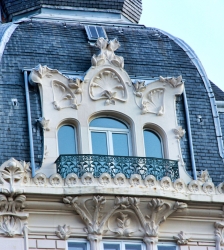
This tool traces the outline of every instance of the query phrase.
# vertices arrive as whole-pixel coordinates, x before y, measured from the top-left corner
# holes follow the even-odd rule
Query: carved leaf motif
[[[129,217],[125,222],[125,224],[124,222],[125,227],[129,227],[131,223],[131,219]]]
[[[124,228],[124,223],[121,219],[117,218],[117,223],[118,227],[123,228]]]

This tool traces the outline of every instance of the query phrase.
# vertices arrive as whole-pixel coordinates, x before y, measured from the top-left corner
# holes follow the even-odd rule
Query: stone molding
[[[65,179],[56,173],[47,178],[45,174],[38,171],[32,179],[29,167],[29,163],[16,161],[13,157],[9,160],[2,164],[0,168],[1,176],[1,182],[0,186],[2,186],[0,197],[2,201],[9,201],[7,197],[13,197],[12,203],[11,207],[17,207],[18,209],[17,201],[22,202],[23,197],[22,193],[36,193],[40,192],[40,188],[44,187],[44,193],[42,189],[41,193],[58,194],[63,194],[71,191],[75,194],[86,194],[94,192],[105,194],[112,194],[116,193],[120,195],[131,195],[136,193],[140,196],[143,195],[155,197],[162,197],[179,198],[183,200],[193,200],[222,202],[224,195],[224,184],[220,183],[217,187],[210,181],[203,182],[194,180],[190,182],[186,185],[184,181],[180,178],[172,182],[169,177],[164,177],[159,181],[152,175],[148,175],[144,180],[137,174],[132,175],[130,179],[127,179],[124,174],[117,174],[114,179],[107,173],[103,173],[99,178],[95,178],[91,173],[86,173],[79,179],[76,174],[70,173]],[[2,207],[0,200],[0,208]]]
[[[26,196],[22,194],[24,190],[19,188],[18,183],[24,183],[24,177],[26,177],[29,172],[29,165],[24,162],[19,162],[12,158],[1,165],[0,169],[2,184],[5,186],[1,189],[0,196],[0,229],[3,234],[8,237],[13,237],[16,235],[23,235],[24,231],[24,226],[25,228],[27,217],[28,219],[28,214],[23,212],[24,208],[25,208]]]
[[[140,231],[145,240],[147,250],[151,250],[155,248],[158,237],[159,227],[170,215],[179,209],[183,209],[187,208],[187,204],[182,202],[172,201],[164,201],[160,199],[151,199],[147,202],[145,208],[141,203],[140,198],[134,197],[115,197],[113,201],[109,201],[113,203],[113,206],[110,202],[110,208],[106,207],[107,199],[103,196],[93,196],[92,198],[86,197],[76,197],[68,196],[63,198],[63,202],[79,214],[85,226],[84,230],[88,235],[91,250],[96,249],[94,250],[100,249],[100,242],[103,236],[105,236],[108,230],[115,234],[117,237],[122,236],[129,237],[136,232]]]

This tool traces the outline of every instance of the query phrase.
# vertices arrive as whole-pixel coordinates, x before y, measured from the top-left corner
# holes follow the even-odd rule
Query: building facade
[[[141,0],[82,1],[74,0],[31,0],[1,0],[2,23],[0,27],[0,92],[1,96],[0,129],[1,144],[0,149],[1,194],[0,205],[0,243],[3,249],[27,250],[32,249],[95,250],[176,250],[220,250],[224,244],[223,236],[224,168],[223,160],[224,154],[222,133],[224,93],[209,80],[196,54],[185,42],[163,31],[138,24],[142,10]]]

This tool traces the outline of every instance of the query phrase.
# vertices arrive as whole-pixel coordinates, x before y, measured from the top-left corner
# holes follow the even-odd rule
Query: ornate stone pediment
[[[85,77],[85,82],[89,83],[89,95],[92,100],[96,101],[104,99],[105,101],[105,105],[115,104],[117,101],[122,102],[126,102],[128,99],[128,95],[127,86],[131,86],[131,81],[128,75],[124,69],[124,61],[123,57],[118,56],[114,53],[120,46],[119,42],[115,39],[109,42],[103,38],[99,38],[96,43],[96,46],[100,49],[100,53],[96,56],[94,54],[91,61],[92,62],[92,66],[87,73]]]

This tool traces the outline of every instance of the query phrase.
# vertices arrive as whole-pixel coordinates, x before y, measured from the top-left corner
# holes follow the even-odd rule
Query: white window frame
[[[86,250],[90,250],[90,244],[88,240],[77,238],[78,239],[74,238],[73,239],[71,238],[67,240],[66,249],[67,250],[69,250],[68,245],[69,242],[71,242],[75,243],[73,242],[78,243],[86,243]]]
[[[102,30],[104,34],[104,39],[108,39],[106,32],[104,28],[105,27],[103,27],[99,25],[86,25],[85,28],[88,38],[90,41],[95,41],[99,38],[100,38],[97,28],[98,27],[102,28]],[[98,36],[97,38],[93,38],[92,34],[90,30],[90,27],[94,27],[96,32]]]
[[[132,156],[132,147],[131,143],[130,132],[128,128],[126,129],[109,128],[97,127],[91,127],[89,128],[90,136],[90,150],[91,154],[93,154],[92,143],[92,137],[91,132],[99,132],[106,133],[106,135],[108,155],[114,155],[113,145],[113,141],[112,134],[115,133],[125,134],[127,135],[129,156]],[[110,116],[109,118],[111,118]]]
[[[103,245],[104,243],[109,244],[115,244],[120,245],[120,250],[125,250],[125,244],[136,245],[141,245],[141,250],[146,250],[146,246],[145,245],[142,241],[132,240],[103,240],[101,243],[101,249],[104,250],[104,246]]]

